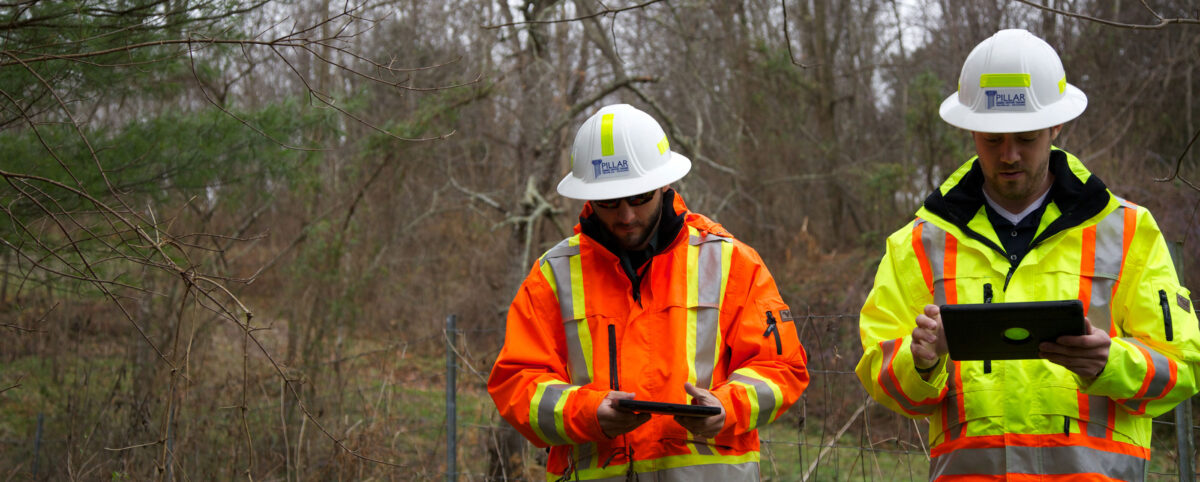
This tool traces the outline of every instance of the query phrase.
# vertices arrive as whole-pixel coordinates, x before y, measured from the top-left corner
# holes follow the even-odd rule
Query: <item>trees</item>
[[[760,251],[794,309],[853,314],[861,303],[882,236],[904,222],[934,183],[966,158],[966,139],[937,118],[936,105],[953,90],[960,62],[971,47],[997,27],[1024,27],[1054,39],[1072,79],[1093,99],[1088,112],[1065,131],[1063,145],[1085,159],[1118,193],[1152,207],[1168,234],[1191,235],[1196,194],[1185,187],[1152,182],[1168,174],[1196,127],[1196,33],[1180,21],[1158,29],[1126,30],[1040,9],[1047,6],[1132,25],[1158,22],[1140,2],[854,1],[633,1],[602,4],[588,0],[385,2],[158,0],[19,1],[0,4],[0,250],[2,327],[15,335],[0,340],[0,387],[23,385],[0,393],[0,424],[0,440],[31,438],[37,409],[48,413],[48,434],[62,434],[44,449],[72,460],[58,475],[132,471],[139,478],[183,472],[203,479],[253,475],[315,478],[314,466],[351,471],[360,460],[371,473],[434,473],[429,452],[406,452],[391,445],[401,425],[432,445],[438,436],[423,420],[367,411],[360,395],[377,389],[383,404],[412,402],[393,390],[405,355],[440,348],[440,319],[458,312],[481,371],[499,340],[504,309],[535,256],[570,232],[580,205],[556,194],[576,126],[599,105],[631,102],[658,117],[674,148],[693,159],[694,170],[677,185],[695,210],[711,215]],[[1153,4],[1162,18],[1190,19],[1187,1]],[[331,439],[376,460],[414,464],[406,470],[356,459]],[[1194,154],[1183,159],[1182,177],[1194,176]],[[842,336],[852,348],[855,334],[848,324]],[[812,356],[837,356],[833,346]]]

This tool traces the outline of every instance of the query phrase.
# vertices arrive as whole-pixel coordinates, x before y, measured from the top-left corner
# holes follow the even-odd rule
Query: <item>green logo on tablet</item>
[[[1004,337],[1009,340],[1014,341],[1022,341],[1026,339],[1030,336],[1030,332],[1024,328],[1016,327],[1006,329],[1003,333]]]

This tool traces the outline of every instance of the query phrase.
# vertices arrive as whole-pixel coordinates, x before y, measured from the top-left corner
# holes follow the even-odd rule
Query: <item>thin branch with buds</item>
[[[1141,3],[1146,10],[1159,21],[1153,24],[1130,24],[1086,15],[1068,11],[1036,3],[1030,0],[1015,0],[1018,2],[1034,7],[1038,9],[1073,18],[1080,19],[1115,27],[1128,29],[1143,30],[1148,30],[1161,29],[1174,24],[1200,24],[1200,15],[1196,18],[1167,18],[1162,16],[1153,9],[1143,0]]]
[[[641,9],[665,0],[651,0],[643,3],[626,7],[616,8],[608,8],[589,14],[577,17],[566,19],[542,20],[518,21],[495,25],[483,25],[482,28],[490,30],[522,25],[548,24],[574,22],[608,15],[615,15],[627,11]]]

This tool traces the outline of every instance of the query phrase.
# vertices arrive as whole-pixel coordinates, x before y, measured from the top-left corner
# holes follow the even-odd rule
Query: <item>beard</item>
[[[628,251],[632,251],[642,249],[648,240],[656,233],[661,215],[661,200],[658,206],[654,211],[653,217],[645,222],[637,222],[625,224],[616,224],[609,229],[612,232],[622,248]],[[630,230],[622,234],[616,234],[615,229]]]

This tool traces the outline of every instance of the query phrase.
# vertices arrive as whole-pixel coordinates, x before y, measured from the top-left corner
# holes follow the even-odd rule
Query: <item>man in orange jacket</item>
[[[488,389],[502,416],[538,447],[551,447],[547,467],[548,479],[592,480],[650,476],[654,480],[702,481],[759,480],[759,441],[756,429],[777,419],[797,400],[808,383],[805,354],[792,316],[757,252],[705,216],[691,212],[669,184],[683,177],[690,169],[690,160],[670,150],[664,131],[651,116],[626,104],[606,106],[586,121],[577,134],[572,151],[572,171],[557,185],[560,195],[586,201],[573,235],[545,253],[535,264],[512,303],[508,314],[506,341],[489,377]],[[654,415],[621,407],[622,399],[715,407],[716,416]]]

